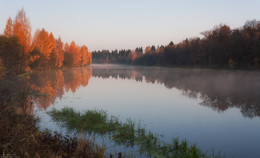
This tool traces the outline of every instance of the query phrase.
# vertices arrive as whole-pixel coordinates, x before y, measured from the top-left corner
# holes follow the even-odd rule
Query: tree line
[[[4,30],[4,35],[0,35],[0,78],[6,73],[19,73],[28,72],[31,70],[56,69],[63,67],[79,66],[83,66],[88,65],[92,62],[91,54],[88,49],[85,45],[81,46],[77,45],[73,40],[70,44],[66,43],[63,43],[60,37],[56,39],[50,31],[50,33],[44,29],[38,29],[35,33],[33,37],[32,36],[30,22],[23,8],[17,14],[13,21],[11,17],[7,20],[6,26]]]
[[[256,20],[246,21],[243,27],[232,29],[228,26],[223,24],[216,26],[211,30],[202,32],[203,37],[201,38],[197,37],[183,40],[182,42],[175,44],[172,42],[165,46],[147,46],[143,52],[143,47],[138,47],[134,50],[114,50],[110,51],[106,50],[92,52],[93,63],[118,63],[131,64],[155,66],[172,66],[205,67],[228,68],[260,68],[260,22]]]

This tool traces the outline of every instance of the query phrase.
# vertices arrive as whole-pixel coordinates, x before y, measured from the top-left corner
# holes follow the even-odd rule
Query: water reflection
[[[52,71],[48,71],[33,73],[28,81],[31,88],[35,93],[40,95],[37,97],[35,97],[34,101],[39,109],[47,109],[50,105],[54,104],[54,102],[57,98],[62,99],[63,94],[64,96],[64,91],[68,92],[69,91],[76,92],[77,88],[81,86],[87,86],[92,74],[92,70],[90,66],[86,68],[82,68],[72,69],[61,71],[62,70]]]
[[[81,86],[87,86],[91,76],[100,78],[131,79],[138,82],[159,83],[170,89],[175,88],[182,91],[182,94],[190,98],[199,98],[202,100],[200,105],[212,108],[214,111],[222,112],[232,107],[236,107],[240,109],[244,117],[252,118],[256,116],[260,116],[260,72],[254,71],[235,71],[219,70],[197,69],[171,68],[146,67],[110,65],[92,65],[91,67],[52,71],[33,73],[28,81],[31,87],[34,91],[45,95],[42,95],[33,101],[36,102],[39,109],[47,109],[58,98],[62,99],[65,90],[66,92],[70,91],[75,92]]]
[[[225,110],[231,107],[235,107],[240,108],[242,113],[244,117],[248,117],[252,118],[256,116],[260,116],[260,72],[254,71],[236,71],[220,70],[198,69],[170,68],[146,67],[139,67],[117,66],[109,66],[105,68],[102,66],[94,66],[92,76],[106,78],[110,77],[115,78],[130,79],[134,79],[137,81],[144,81],[150,83],[160,83],[171,89],[176,88],[182,91],[182,94],[188,97],[193,98],[198,98],[202,99],[201,105],[205,106],[210,107],[214,110],[220,112]]]

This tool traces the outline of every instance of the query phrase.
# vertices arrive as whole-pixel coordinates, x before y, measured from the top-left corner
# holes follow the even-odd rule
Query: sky
[[[141,46],[144,48],[149,45],[167,45],[171,41],[177,43],[187,38],[197,37],[201,37],[200,33],[204,31],[209,30],[220,24],[226,24],[233,28],[237,28],[243,26],[246,21],[255,19],[260,20],[260,0],[73,0],[16,0],[0,0],[0,33],[2,35],[8,18],[11,16],[12,20],[21,8],[25,9],[26,13],[30,20],[33,34],[38,29],[43,29],[53,33],[56,38],[60,37],[65,42],[75,41],[78,45],[87,45],[90,51],[106,49],[110,50],[117,49],[134,49]]]

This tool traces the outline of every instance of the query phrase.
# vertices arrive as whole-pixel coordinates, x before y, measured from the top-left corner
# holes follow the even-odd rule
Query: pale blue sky
[[[242,26],[246,20],[250,20],[255,19],[260,20],[260,0],[166,0],[88,0],[41,0],[0,0],[0,32],[2,35],[8,16],[14,18],[18,10],[24,7],[27,15],[30,18],[33,34],[37,28],[45,28],[48,32],[53,32],[55,37],[60,36],[64,42],[69,42],[73,40],[80,45],[84,44],[88,46],[91,51],[105,49],[133,49],[139,46],[156,45],[167,45],[171,40],[175,43],[179,42],[186,38],[200,36],[200,32],[211,29],[216,25],[221,24],[226,24],[234,28]]]

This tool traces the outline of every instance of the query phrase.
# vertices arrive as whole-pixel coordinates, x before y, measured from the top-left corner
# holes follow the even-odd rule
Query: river
[[[159,135],[162,140],[171,144],[172,139],[177,137],[182,140],[186,139],[189,143],[196,143],[202,150],[211,153],[213,149],[215,153],[220,152],[228,157],[234,156],[238,158],[248,157],[260,157],[260,116],[260,71],[223,70],[201,69],[171,68],[116,65],[110,65],[94,64],[89,67],[37,72],[33,73],[28,80],[31,88],[46,96],[34,99],[35,106],[35,113],[39,116],[41,120],[39,125],[41,129],[46,129],[66,133],[66,129],[54,122],[46,112],[53,108],[60,109],[64,107],[71,107],[78,111],[82,111],[90,109],[101,109],[106,111],[110,115],[119,116],[120,120],[124,121],[129,118],[139,123],[148,130]],[[116,150],[124,150],[122,146]]]

